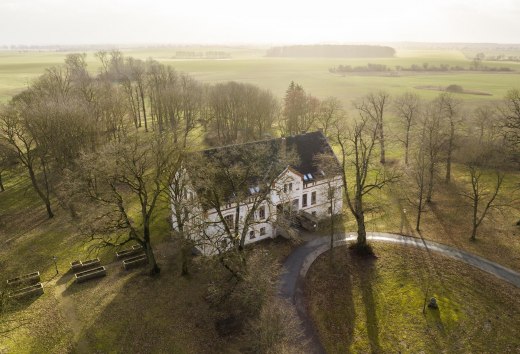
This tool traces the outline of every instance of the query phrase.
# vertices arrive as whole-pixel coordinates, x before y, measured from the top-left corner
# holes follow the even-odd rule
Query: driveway
[[[309,343],[309,348],[312,353],[326,353],[320,342],[313,324],[306,310],[303,291],[304,279],[309,268],[318,256],[330,249],[330,237],[324,236],[308,241],[294,250],[288,257],[283,265],[284,271],[280,279],[279,296],[287,300],[294,305],[302,323],[305,336]],[[452,247],[419,238],[387,233],[371,232],[366,234],[369,241],[398,243],[404,245],[416,247],[439,253],[448,257],[459,260],[491,274],[508,282],[520,288],[520,273],[478,256]],[[334,247],[340,246],[356,240],[356,233],[348,233],[343,236],[336,235]]]

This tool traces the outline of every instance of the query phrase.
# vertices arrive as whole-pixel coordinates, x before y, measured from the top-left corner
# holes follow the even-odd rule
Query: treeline
[[[358,58],[377,58],[393,57],[395,54],[395,49],[390,47],[384,46],[362,45],[297,45],[293,46],[274,47],[269,49],[266,54],[269,57],[335,57]]]
[[[305,92],[302,87],[292,83],[284,102],[280,102],[271,92],[250,84],[231,82],[210,85],[199,82],[187,74],[178,72],[171,67],[152,60],[145,61],[125,56],[119,51],[102,51],[95,54],[101,64],[99,71],[93,74],[87,69],[86,54],[69,54],[63,65],[49,68],[26,89],[0,108],[0,191],[4,190],[3,178],[6,170],[13,169],[23,170],[50,218],[54,217],[57,205],[67,210],[72,218],[86,218],[82,231],[101,244],[118,244],[134,240],[148,250],[151,265],[155,265],[150,245],[150,221],[159,196],[168,191],[173,177],[187,151],[200,149],[202,140],[209,146],[228,145],[270,137],[281,130],[287,135],[319,127],[325,129],[338,112],[340,103],[334,99],[321,101]],[[137,218],[128,214],[133,212],[126,206],[127,198],[142,204]],[[109,239],[115,235],[117,240]]]
[[[177,51],[175,57],[175,58],[186,59],[224,59],[231,58],[231,54],[227,52],[221,51],[208,51],[204,52],[188,51]]]
[[[485,53],[481,52],[476,54],[473,60],[480,61],[486,60],[489,61],[503,61],[520,62],[520,56],[508,55],[503,54],[495,55],[486,55]]]
[[[479,62],[472,62],[469,68],[458,65],[441,64],[438,66],[427,63],[423,63],[422,65],[414,64],[408,67],[397,65],[392,67],[382,64],[377,64],[369,63],[365,66],[340,65],[336,67],[329,68],[329,72],[338,74],[349,73],[360,73],[383,72],[438,72],[461,71],[475,71],[498,72],[510,72],[514,70],[508,67],[492,67],[483,65]]]

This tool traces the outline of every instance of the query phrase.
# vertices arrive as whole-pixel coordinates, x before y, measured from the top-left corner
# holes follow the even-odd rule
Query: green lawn
[[[340,247],[334,250],[335,265],[331,267],[328,252],[319,257],[309,271],[306,281],[306,295],[311,315],[317,327],[321,339],[328,353],[442,353],[495,353],[518,352],[520,348],[520,338],[517,331],[520,326],[520,290],[468,265],[417,249],[378,243],[374,246],[378,259],[364,259],[352,254],[347,247]],[[433,296],[438,300],[439,310],[426,309],[426,314],[422,313],[425,295],[429,298]]]

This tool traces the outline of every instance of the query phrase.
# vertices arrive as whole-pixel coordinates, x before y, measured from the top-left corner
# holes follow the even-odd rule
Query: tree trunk
[[[427,193],[426,202],[429,203],[431,202],[433,192],[434,176],[434,171],[435,171],[433,163],[430,163],[429,172],[428,190]]]
[[[473,205],[472,225],[472,231],[470,239],[473,241],[477,240],[476,239],[476,234],[478,226],[477,216],[479,200],[479,196],[477,195],[474,196]]]
[[[144,232],[144,236],[145,250],[150,268],[150,275],[156,275],[160,273],[160,269],[156,261],[151,244],[150,237],[150,232],[148,223],[145,219]]]
[[[3,183],[2,177],[2,173],[0,170],[0,192],[6,191],[5,190]]]
[[[47,212],[48,216],[49,219],[54,217],[51,206],[50,199],[47,197],[45,195],[40,189],[36,180],[35,174],[32,168],[32,166],[28,166],[29,173],[30,177],[33,187],[42,201],[43,201],[46,207]]]
[[[142,87],[140,85],[139,87],[139,91],[141,99],[141,102],[143,114],[144,123],[145,127],[145,132],[148,132],[147,116],[146,111],[144,95],[144,91]]]
[[[422,190],[420,193],[418,207],[417,211],[417,215],[416,230],[419,231],[420,231],[420,225],[422,209],[422,202],[423,198],[422,193],[423,195]]]
[[[472,241],[476,241],[476,235],[477,229],[477,225],[473,224],[472,231],[470,239]]]
[[[385,143],[384,139],[383,122],[381,118],[380,127],[380,145],[381,151],[380,162],[381,164],[385,164],[386,161],[385,156]]]
[[[446,182],[450,182],[451,178],[451,162],[452,158],[453,142],[454,138],[455,128],[453,123],[451,123],[450,136],[448,150],[446,172],[446,176],[445,178]]]
[[[357,242],[357,246],[361,247],[365,247],[367,245],[366,230],[365,226],[364,213],[362,212],[358,215],[356,215],[356,219],[358,230]]]
[[[331,262],[333,262],[334,254],[333,250],[334,246],[334,212],[333,214],[334,208],[333,209],[334,204],[334,200],[333,196],[331,196],[330,203],[331,216],[330,235],[330,245],[331,253],[330,251],[331,257]],[[329,185],[329,193],[331,187]]]
[[[137,110],[138,126],[139,128],[142,127],[141,114],[140,101],[139,97],[139,93],[137,87],[135,88],[136,92]]]
[[[406,133],[405,144],[405,165],[407,165],[408,167],[409,153],[409,135],[410,129],[409,126]]]

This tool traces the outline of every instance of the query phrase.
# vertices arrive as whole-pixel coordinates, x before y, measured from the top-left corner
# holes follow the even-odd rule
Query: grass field
[[[169,236],[166,204],[153,223],[154,244],[164,271],[160,277],[161,283],[140,274],[124,274],[113,260],[114,250],[106,250],[99,255],[103,263],[112,267],[106,279],[76,287],[71,282],[70,274],[55,276],[52,256],[57,256],[61,272],[68,269],[70,260],[90,258],[84,241],[63,210],[56,207],[56,218],[47,220],[43,206],[31,186],[25,171],[19,170],[5,176],[6,191],[0,194],[0,266],[3,282],[7,277],[39,270],[46,284],[46,295],[23,306],[10,316],[29,317],[32,324],[15,332],[9,340],[0,342],[0,352],[64,352],[77,350],[84,352],[122,352],[126,349],[140,348],[148,352],[164,352],[171,348],[176,352],[209,352],[214,349],[229,350],[224,340],[217,335],[203,296],[209,279],[206,273],[196,268],[192,278],[179,277],[178,254]],[[126,54],[145,59],[150,57],[170,64],[181,71],[189,72],[199,80],[210,83],[233,80],[253,83],[271,90],[281,98],[291,80],[301,83],[308,92],[320,97],[337,96],[349,107],[352,100],[370,91],[381,89],[397,94],[420,85],[443,86],[456,83],[467,89],[490,92],[493,96],[460,95],[467,102],[499,100],[508,89],[520,85],[520,64],[507,64],[519,71],[505,74],[463,72],[446,74],[414,74],[398,77],[364,76],[342,76],[330,74],[327,68],[338,65],[365,65],[369,62],[405,66],[427,62],[431,64],[469,65],[469,61],[460,51],[400,51],[395,59],[305,59],[265,58],[261,49],[231,48],[232,60],[174,60],[175,49],[147,49],[127,51]],[[454,166],[454,183],[447,185],[440,182],[432,204],[423,215],[423,237],[470,251],[520,271],[520,229],[513,224],[520,216],[516,211],[496,215],[494,220],[484,222],[480,229],[477,242],[469,242],[469,210],[460,197],[464,176],[460,166]],[[63,63],[65,52],[0,52],[0,102],[5,102],[50,66]],[[400,232],[402,209],[414,210],[401,192],[412,188],[408,180],[377,193],[371,197],[381,208],[367,215],[369,231]],[[488,304],[492,288],[486,287],[469,298],[477,304]],[[410,211],[405,217],[403,232],[419,236],[413,229],[415,215]],[[388,159],[402,158],[402,147],[395,143],[389,144]],[[281,257],[290,249],[286,244],[267,245]],[[457,336],[453,342],[435,332],[434,337],[441,336],[441,348],[453,348],[450,343],[461,343]],[[93,53],[88,53],[89,68],[96,72],[97,66]],[[362,351],[368,348],[363,335],[354,347]],[[436,97],[435,91],[416,90],[424,98]],[[347,212],[346,230],[355,230],[354,222]],[[496,322],[489,312],[481,312],[479,320],[488,315],[492,322],[492,334]],[[518,181],[519,173],[515,172],[508,177],[508,184]],[[427,341],[421,342],[416,335],[410,345],[429,345]],[[439,259],[439,263],[451,270],[453,263]],[[391,256],[387,258],[391,268],[398,260]],[[461,348],[483,348],[463,342]],[[463,274],[476,275],[474,270],[465,270]],[[492,278],[489,284],[505,285]],[[496,313],[502,315],[503,307],[496,307]],[[467,286],[481,286],[472,280]],[[381,256],[390,254],[382,248]],[[160,324],[154,324],[153,318],[160,320]],[[418,257],[410,253],[412,261]],[[403,347],[405,352],[411,347]]]
[[[320,256],[310,269],[306,281],[306,294],[310,311],[322,341],[328,353],[511,353],[520,351],[520,338],[517,331],[520,326],[520,290],[468,265],[417,249],[377,243],[375,249],[378,259],[359,258],[351,253],[346,246],[334,250],[335,265],[331,266],[329,261],[330,251]],[[428,299],[433,296],[438,300],[439,310],[426,309],[426,315],[422,313],[425,295]]]
[[[483,63],[490,66],[507,66],[519,72],[503,73],[463,72],[449,73],[426,73],[409,74],[397,77],[350,75],[344,77],[329,73],[328,69],[339,64],[356,66],[371,63],[384,64],[392,67],[397,65],[406,66],[423,63],[457,65],[469,68],[470,62],[462,52],[453,50],[399,50],[395,58],[372,59],[280,58],[266,58],[264,48],[218,48],[232,53],[231,59],[218,60],[196,59],[175,59],[176,48],[124,50],[124,54],[142,59],[150,58],[170,64],[179,71],[188,72],[201,81],[211,83],[233,80],[255,84],[263,88],[272,90],[274,94],[281,98],[291,81],[300,82],[307,91],[320,98],[335,96],[342,100],[348,109],[352,100],[376,89],[383,89],[393,94],[398,94],[408,90],[416,91],[425,98],[435,97],[438,93],[414,89],[415,86],[447,86],[451,84],[462,85],[464,89],[489,92],[494,96],[487,97],[460,95],[461,99],[469,101],[495,100],[501,99],[508,89],[519,86],[520,79],[520,63]],[[0,52],[0,101],[5,102],[10,97],[26,87],[28,83],[44,71],[46,67],[61,64],[67,52],[7,52]],[[98,67],[95,56],[90,52],[87,57],[90,69],[95,72]]]

